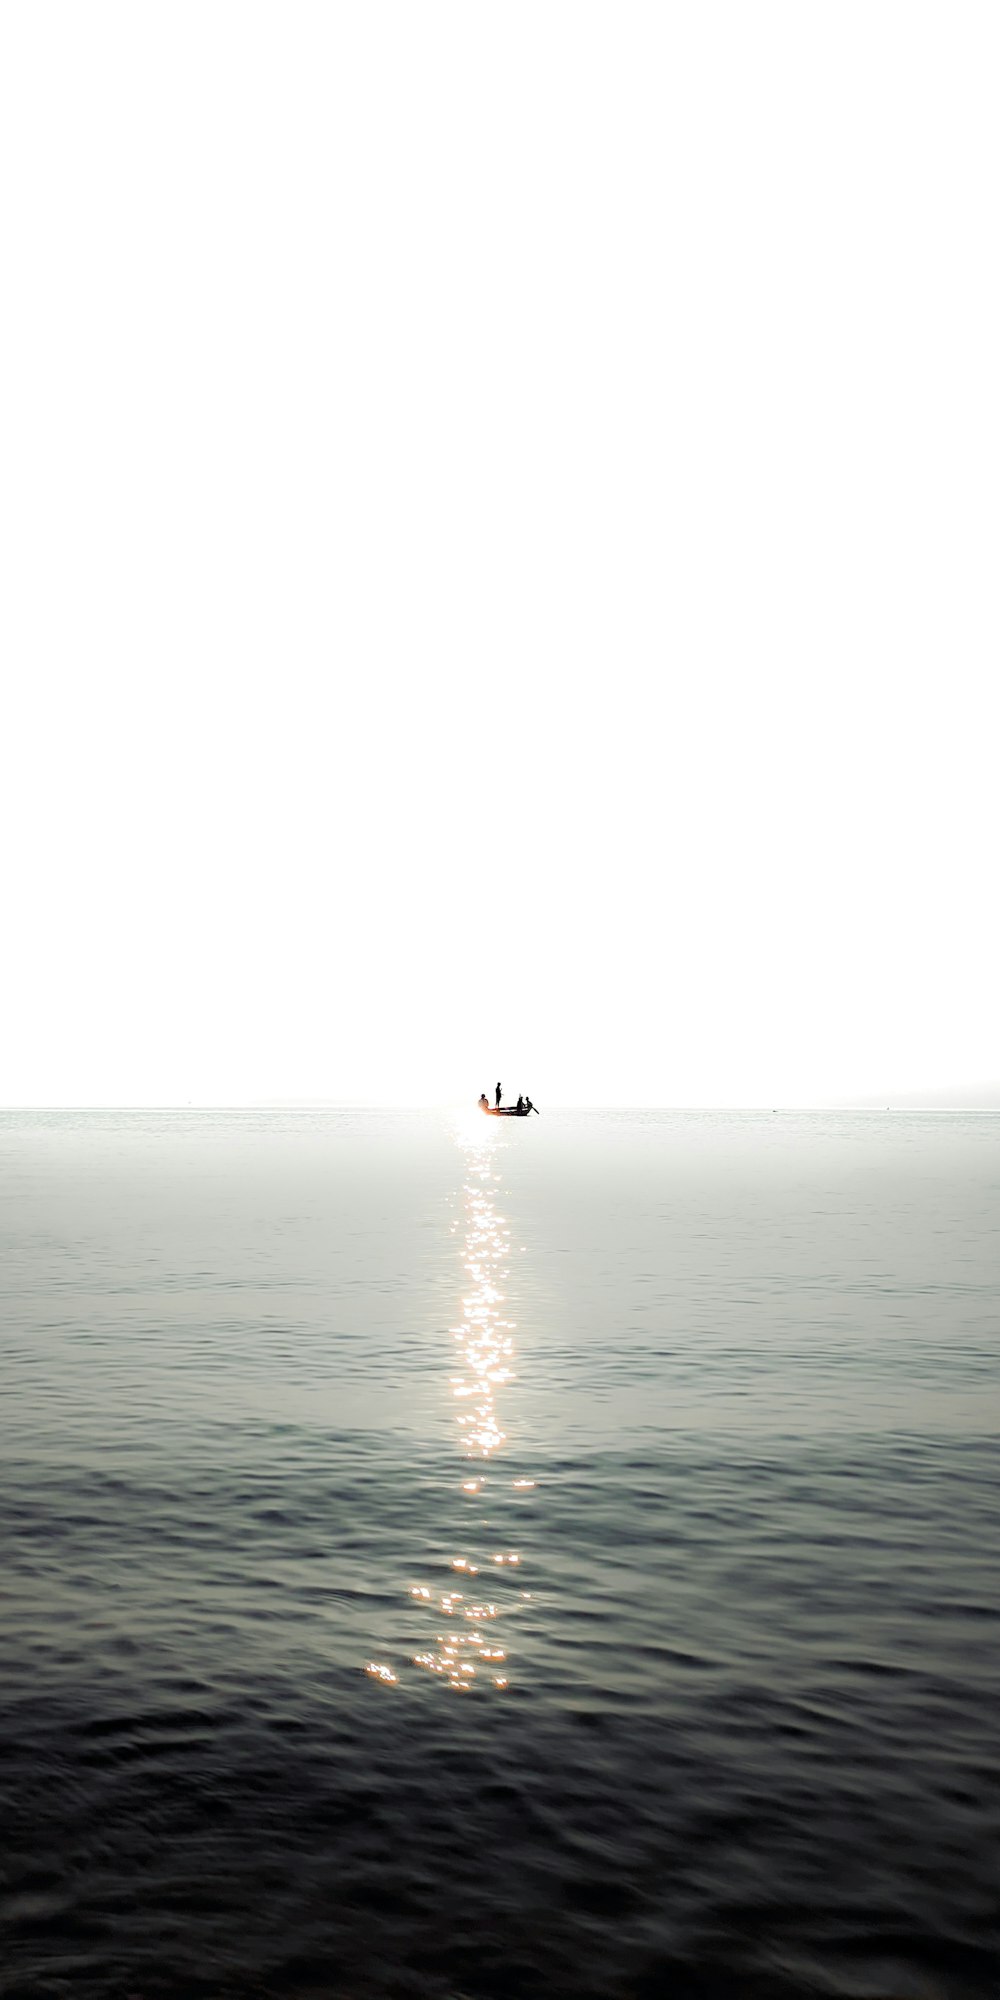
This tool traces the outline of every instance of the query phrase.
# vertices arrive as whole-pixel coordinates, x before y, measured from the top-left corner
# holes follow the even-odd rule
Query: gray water
[[[1000,1116],[555,1112],[505,1125],[412,1113],[0,1113],[0,1241],[3,1250],[0,1994],[7,1996],[429,1996],[429,2000],[660,2000],[715,1996],[988,1996],[1000,1989],[998,1722],[1000,1349],[996,1241]]]

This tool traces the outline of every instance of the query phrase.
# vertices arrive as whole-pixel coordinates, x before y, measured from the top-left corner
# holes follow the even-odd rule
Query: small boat
[[[480,1100],[480,1109],[488,1115],[502,1117],[527,1117],[531,1111],[535,1111],[537,1116],[537,1108],[532,1104],[519,1109],[515,1106],[505,1107],[506,1106],[495,1107]]]

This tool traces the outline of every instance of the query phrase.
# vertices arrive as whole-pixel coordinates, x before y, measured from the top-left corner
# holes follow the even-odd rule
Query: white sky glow
[[[986,707],[998,660],[998,13],[980,4],[510,4],[75,4],[14,0],[0,29],[0,155],[6,288],[0,488],[4,558],[2,1103],[219,1103],[281,1098],[430,1102],[527,1087],[540,1103],[793,1103],[997,1075],[996,742]]]

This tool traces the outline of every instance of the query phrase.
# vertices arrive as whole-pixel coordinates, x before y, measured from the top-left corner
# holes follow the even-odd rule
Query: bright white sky
[[[9,0],[0,32],[0,183],[3,189],[3,857],[0,1101],[15,1103],[472,1100],[498,1078],[542,1102],[789,1103],[998,1075],[997,734],[985,708],[998,657],[1000,15],[991,4],[872,0],[731,4],[253,0]]]

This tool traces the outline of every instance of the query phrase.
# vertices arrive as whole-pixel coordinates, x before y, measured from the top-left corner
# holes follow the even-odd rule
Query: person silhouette
[[[502,1087],[500,1082],[498,1081],[496,1085],[495,1097],[496,1107],[499,1109],[501,1102]]]
[[[524,1110],[524,1101],[523,1094],[519,1094],[516,1108],[518,1113],[522,1114]]]

